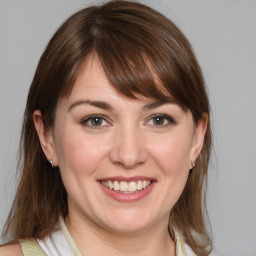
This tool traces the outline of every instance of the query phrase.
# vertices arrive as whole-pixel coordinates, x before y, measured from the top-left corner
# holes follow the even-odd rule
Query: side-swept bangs
[[[80,69],[87,56],[92,52],[96,52],[108,78],[113,86],[124,95],[133,98],[141,96],[163,101],[168,101],[170,97],[185,109],[189,109],[192,113],[194,120],[198,121],[202,116],[203,112],[209,112],[207,99],[204,89],[204,83],[201,71],[188,41],[178,28],[169,20],[154,10],[138,3],[133,3],[133,7],[125,1],[114,1],[103,6],[84,9],[70,17],[60,28],[53,37],[41,58],[31,89],[32,91],[34,83],[37,93],[32,93],[34,102],[32,111],[37,108],[44,112],[46,122],[48,119],[50,127],[53,123],[54,116],[50,115],[56,107],[58,99],[70,93]],[[47,102],[41,99],[49,99]]]
[[[154,13],[152,20],[152,9],[141,8],[138,3],[136,11],[129,9],[129,5],[120,7],[110,11],[104,10],[101,17],[93,28],[94,38],[94,48],[97,53],[103,67],[109,80],[116,89],[129,97],[135,98],[139,95],[150,98],[162,101],[168,101],[170,97],[183,107],[191,111],[195,120],[199,120],[202,116],[203,111],[208,113],[208,102],[202,102],[202,99],[198,99],[199,94],[205,96],[204,83],[200,68],[192,51],[190,44],[178,28],[170,21],[158,13]]]

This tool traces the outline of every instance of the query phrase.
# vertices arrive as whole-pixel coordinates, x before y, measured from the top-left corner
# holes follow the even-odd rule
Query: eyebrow
[[[70,107],[69,105],[68,112],[69,112],[75,107],[77,106],[86,104],[89,105],[103,109],[108,110],[113,110],[112,106],[105,102],[99,101],[83,100],[77,100],[79,101],[75,101],[73,104],[72,103]]]
[[[113,107],[109,104],[105,102],[101,101],[82,100],[81,100],[77,100],[79,101],[76,101],[72,104],[69,106],[68,111],[69,112],[75,107],[82,105],[89,105],[106,110],[113,110]],[[178,103],[174,100],[176,99],[168,99],[168,100],[161,101],[163,100],[158,101],[150,102],[146,104],[142,107],[142,109],[147,110],[149,110],[160,107],[161,106],[167,104]]]
[[[160,107],[161,106],[167,104],[171,104],[176,103],[178,102],[174,100],[176,99],[169,99],[167,100],[161,100],[148,103],[145,105],[143,107],[144,110],[148,110]]]

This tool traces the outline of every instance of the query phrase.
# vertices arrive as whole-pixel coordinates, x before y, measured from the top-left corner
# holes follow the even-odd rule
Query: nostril
[[[143,143],[142,143],[138,140],[135,141],[135,136],[129,140],[129,137],[122,137],[124,138],[118,140],[118,142],[110,151],[110,160],[115,164],[121,165],[122,166],[128,169],[134,168],[135,166],[143,164],[146,160],[147,158],[147,154],[145,148],[143,147]]]

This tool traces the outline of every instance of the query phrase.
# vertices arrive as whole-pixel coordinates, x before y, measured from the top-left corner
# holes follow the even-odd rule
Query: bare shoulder
[[[23,256],[22,250],[20,245],[18,244],[14,244],[10,245],[5,245],[0,247],[0,256]]]

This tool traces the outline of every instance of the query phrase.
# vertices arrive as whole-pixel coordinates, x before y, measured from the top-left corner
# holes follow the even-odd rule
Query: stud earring
[[[195,166],[196,162],[195,160],[191,160],[192,170]]]
[[[190,175],[191,174],[195,166],[196,162],[196,160],[191,160],[191,165],[192,167],[189,171]]]
[[[53,162],[52,158],[50,161],[49,159],[49,162],[52,168],[54,168]]]

